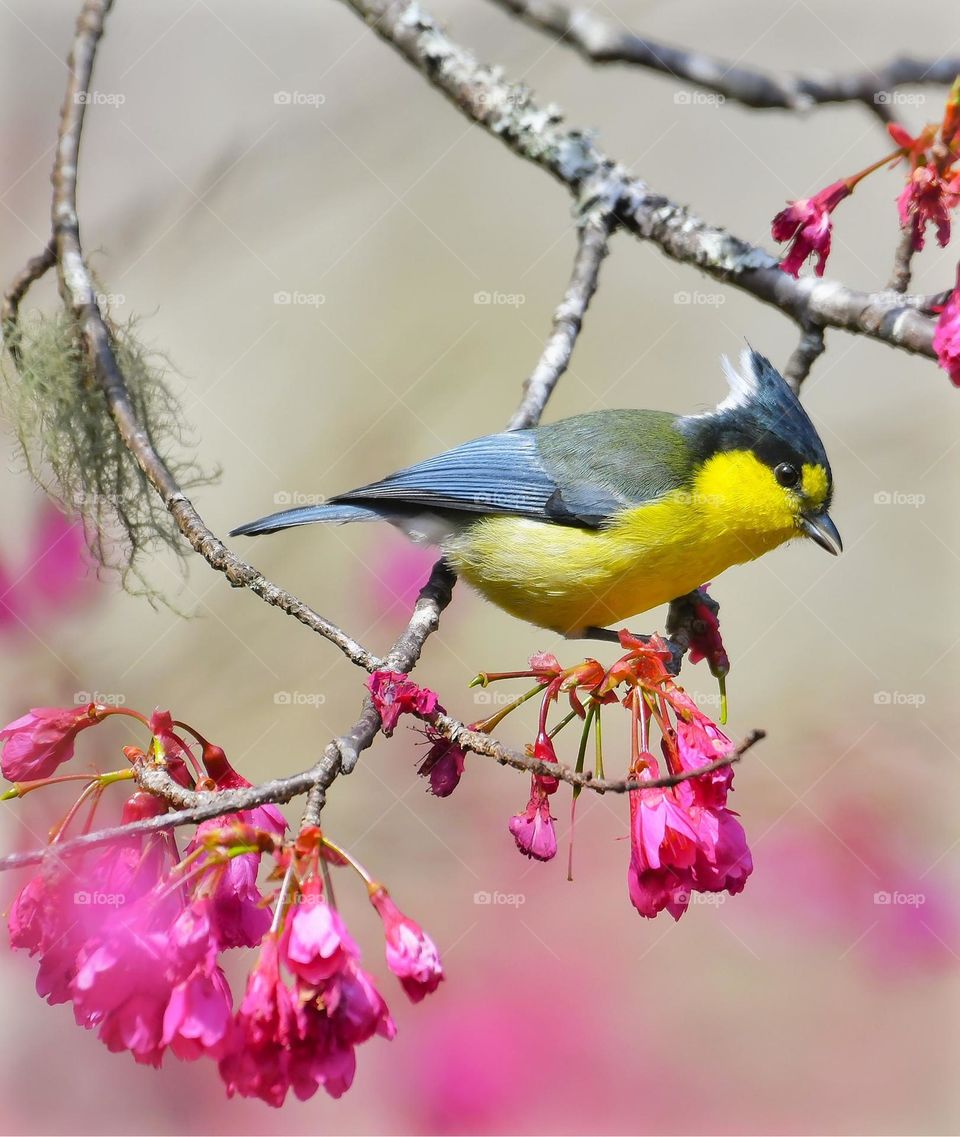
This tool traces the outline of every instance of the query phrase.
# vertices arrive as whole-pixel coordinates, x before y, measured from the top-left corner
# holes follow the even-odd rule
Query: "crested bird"
[[[748,347],[737,368],[723,360],[730,391],[713,411],[684,415],[652,410],[599,410],[545,425],[487,435],[319,504],[285,510],[237,527],[230,535],[260,535],[310,523],[387,521],[416,542],[436,545],[451,568],[490,601],[515,616],[569,637],[616,638],[607,628],[692,591],[727,568],[758,557],[795,537],[809,538],[834,556],[842,550],[841,538],[829,514],[833,485],[829,462],[817,430],[786,381],[765,357]]]

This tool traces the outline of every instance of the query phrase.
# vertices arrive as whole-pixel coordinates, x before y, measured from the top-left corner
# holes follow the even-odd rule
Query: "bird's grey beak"
[[[821,547],[833,555],[838,555],[843,549],[841,537],[833,521],[826,512],[802,517],[801,526],[805,533]]]

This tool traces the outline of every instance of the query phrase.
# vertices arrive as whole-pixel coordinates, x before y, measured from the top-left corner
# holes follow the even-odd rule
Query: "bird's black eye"
[[[776,479],[781,486],[785,488],[792,488],[796,486],[800,479],[800,473],[796,467],[789,463],[781,463],[776,466],[774,471]]]

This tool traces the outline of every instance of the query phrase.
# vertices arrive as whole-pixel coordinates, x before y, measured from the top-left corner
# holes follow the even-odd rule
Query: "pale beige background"
[[[960,939],[933,968],[871,966],[869,919],[817,938],[806,925],[819,894],[793,895],[764,851],[793,826],[850,859],[832,817],[853,799],[871,811],[879,846],[902,850],[948,889],[957,882],[957,393],[932,363],[833,331],[804,394],[833,460],[845,554],[834,562],[813,546],[785,548],[716,582],[732,671],[732,733],[763,725],[771,736],[739,769],[737,803],[753,841],[758,870],[742,898],[671,921],[641,922],[625,896],[626,803],[584,799],[578,826],[578,881],[566,884],[562,860],[533,868],[514,854],[504,824],[527,797],[523,779],[475,758],[452,800],[429,799],[412,776],[416,751],[405,731],[377,744],[333,794],[326,821],[445,946],[450,980],[430,1006],[397,1007],[401,1036],[365,1047],[355,1088],[340,1102],[293,1103],[279,1116],[256,1104],[222,1102],[212,1069],[141,1071],[35,999],[29,962],[2,954],[5,1132],[429,1132],[439,1128],[588,1132],[955,1132],[960,1120],[955,1077]],[[273,509],[275,493],[333,493],[503,424],[538,353],[574,249],[566,192],[463,119],[340,4],[120,3],[111,17],[96,76],[97,91],[124,97],[90,113],[80,182],[84,236],[119,317],[143,315],[142,336],[168,354],[203,459],[224,473],[196,502],[218,531]],[[320,640],[194,563],[183,585],[166,559],[153,572],[193,620],[108,590],[89,613],[6,644],[1,673],[6,718],[82,689],[121,693],[133,707],[168,706],[212,735],[250,778],[301,769],[360,706],[361,676]],[[769,248],[769,219],[785,202],[869,164],[887,147],[881,126],[860,107],[828,108],[803,117],[676,100],[677,83],[622,67],[594,68],[483,2],[433,4],[458,39],[533,87],[654,187]],[[782,365],[796,341],[786,318],[618,235],[571,368],[547,411],[550,419],[600,406],[705,407],[723,392],[718,355],[738,352],[745,337]],[[904,51],[932,57],[960,47],[954,4],[708,2],[600,4],[647,33],[774,69],[854,69]],[[0,275],[7,279],[45,240],[49,169],[75,3],[0,3]],[[259,567],[380,650],[403,624],[404,608],[385,604],[376,576],[403,547],[398,537],[374,528],[303,531],[238,545]],[[506,618],[461,588],[418,673],[461,718],[479,717],[467,680],[480,668],[517,667],[533,649],[557,649],[572,663],[579,649]],[[490,1116],[437,1113],[430,1093],[448,1077],[482,1080],[483,1048],[451,1058],[434,1033],[469,1009],[497,1002],[508,1036],[552,1005],[543,1034],[499,1081]],[[830,273],[868,290],[886,281],[895,244],[898,175],[878,173],[839,211]],[[10,449],[3,499],[4,557],[23,556],[22,527],[35,501]],[[920,257],[916,287],[929,292],[948,284],[957,248]],[[346,896],[369,960],[380,962],[375,924]],[[476,889],[524,893],[521,910],[475,906]],[[928,89],[926,104],[902,107],[911,124],[939,117],[940,90]],[[476,305],[477,291],[523,294],[521,307]],[[276,91],[323,94],[323,105],[277,105]],[[921,508],[874,503],[881,492],[925,495]],[[280,291],[323,294],[319,306],[274,304]],[[882,691],[924,695],[924,705],[876,705]],[[276,706],[282,691],[312,696],[313,705]],[[530,729],[518,718],[502,735],[519,746]],[[687,675],[691,690],[713,692],[700,667]],[[585,1074],[578,1079],[569,1053],[583,1039]],[[555,1048],[563,1068],[531,1075]]]

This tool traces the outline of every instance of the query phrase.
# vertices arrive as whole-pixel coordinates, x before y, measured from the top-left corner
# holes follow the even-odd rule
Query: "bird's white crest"
[[[727,356],[721,356],[721,363],[729,384],[729,394],[718,404],[716,411],[721,412],[746,406],[756,399],[760,385],[760,376],[755,361],[755,354],[750,347],[743,349],[740,358],[740,370],[736,368]]]

